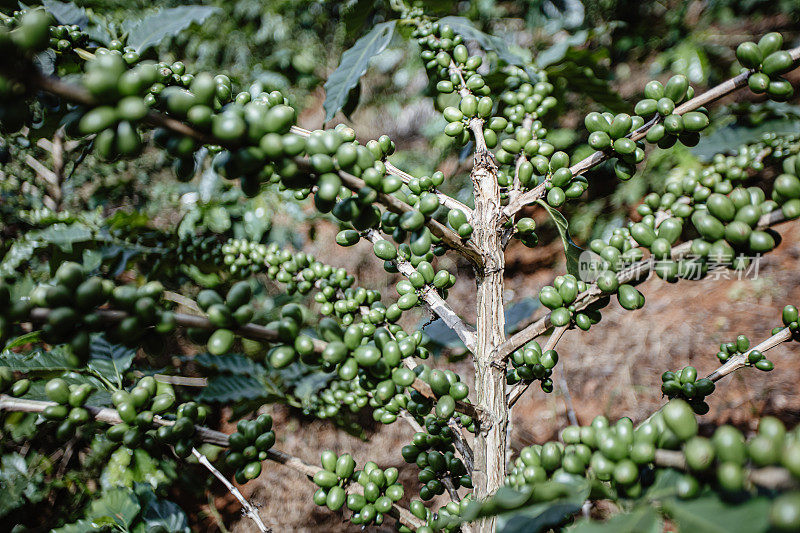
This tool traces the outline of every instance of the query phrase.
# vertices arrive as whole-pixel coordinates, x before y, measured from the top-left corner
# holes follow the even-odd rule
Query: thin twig
[[[434,289],[429,285],[425,285],[419,292],[421,298],[435,315],[442,319],[447,326],[453,331],[470,351],[474,353],[476,346],[476,339],[474,331],[468,326],[463,321]],[[404,276],[408,277],[415,273],[416,269],[410,263],[398,257],[393,261],[396,265],[398,269]],[[376,230],[367,230],[366,235],[367,239],[374,243],[386,240]]]
[[[787,328],[783,328],[779,332],[763,341],[763,342],[741,354],[733,356],[720,367],[706,377],[713,381],[717,381],[740,368],[747,366],[748,357],[751,352],[757,350],[763,353],[773,348],[782,343],[792,339],[792,332]]]
[[[737,355],[732,357],[726,362],[708,375],[707,378],[715,382],[736,371],[747,366],[748,355],[755,350],[761,351],[762,353],[772,349],[782,343],[792,339],[792,332],[787,328],[783,328],[777,333],[771,336],[742,354]],[[664,406],[652,413],[638,425],[644,424],[651,420]]]
[[[213,466],[206,456],[201,453],[196,449],[192,447],[192,454],[196,457],[200,464],[210,471],[228,490],[242,505],[244,513],[253,520],[260,531],[266,533],[271,533],[272,530],[263,523],[257,511],[233,484],[230,483],[226,477]]]

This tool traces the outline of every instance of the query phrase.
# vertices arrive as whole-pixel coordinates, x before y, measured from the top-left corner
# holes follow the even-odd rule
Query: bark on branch
[[[474,330],[467,325],[453,310],[437,292],[429,284],[419,290],[420,296],[432,313],[441,318],[444,322],[459,338],[464,344],[470,352],[475,352],[476,339]],[[411,276],[417,270],[407,261],[399,258],[393,261],[401,273],[407,277]],[[386,240],[375,230],[367,230],[366,235],[367,239],[373,243],[375,243]]]

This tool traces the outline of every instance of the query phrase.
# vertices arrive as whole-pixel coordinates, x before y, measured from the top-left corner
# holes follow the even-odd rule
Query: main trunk
[[[475,366],[475,385],[478,405],[485,410],[486,416],[479,422],[475,445],[475,456],[473,478],[476,497],[481,499],[496,491],[502,484],[505,477],[508,413],[505,390],[505,365],[494,366],[492,362],[497,349],[504,340],[503,282],[504,258],[497,221],[500,210],[500,195],[496,177],[496,167],[487,152],[477,154],[479,160],[471,175],[474,186],[475,208],[473,214],[474,239],[483,256],[484,267],[476,272],[477,284],[477,344],[474,356]],[[495,519],[485,519],[477,524],[477,530],[482,533],[494,531]]]

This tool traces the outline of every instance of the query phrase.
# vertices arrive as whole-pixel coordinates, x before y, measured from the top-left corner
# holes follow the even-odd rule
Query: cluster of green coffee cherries
[[[356,462],[349,453],[339,456],[331,450],[326,450],[321,453],[322,470],[313,475],[313,482],[320,487],[315,493],[313,498],[316,505],[325,506],[336,512],[346,505],[353,513],[349,520],[354,524],[366,526],[371,524],[382,525],[385,516],[392,508],[394,503],[402,499],[404,492],[402,485],[397,482],[399,475],[398,469],[393,467],[382,469],[372,461],[367,462],[362,470],[356,470]],[[346,489],[352,481],[361,486],[361,493],[355,492],[348,494]]]
[[[132,346],[138,344],[146,331],[151,329],[160,335],[172,331],[176,326],[174,314],[160,308],[158,304],[163,294],[163,286],[158,282],[150,282],[138,288],[131,285],[116,286],[113,281],[88,275],[82,265],[72,262],[64,262],[59,266],[54,277],[50,282],[37,285],[31,292],[28,300],[20,300],[17,307],[36,307],[49,309],[41,327],[42,340],[51,344],[69,343],[73,353],[80,361],[85,361],[89,354],[90,336],[92,332],[104,331],[110,341]],[[97,309],[107,303],[129,314],[112,327],[107,325]],[[153,342],[161,342],[153,335]],[[42,317],[32,317],[38,321]]]
[[[88,109],[79,108],[70,112],[65,120],[67,134],[72,137],[79,137],[96,134],[94,149],[102,159],[111,160],[121,157],[135,157],[141,152],[143,144],[138,125],[146,116],[149,109],[142,98],[149,86],[156,82],[158,75],[155,65],[143,63],[130,68],[120,54],[104,49],[98,49],[93,59],[86,62],[82,84],[101,105]]]
[[[233,330],[250,322],[254,318],[255,310],[250,303],[252,292],[249,282],[242,281],[232,285],[224,299],[218,292],[207,288],[198,293],[197,302],[201,309],[205,312],[208,319],[216,329],[207,337],[207,350],[214,355],[221,355],[231,352],[236,336]],[[285,325],[288,330],[284,336],[289,338],[292,332],[297,332],[298,325]],[[283,332],[279,330],[279,334]]]
[[[357,379],[345,380],[336,379],[309,401],[310,406],[306,408],[309,412],[314,412],[316,416],[323,419],[336,417],[342,413],[345,408],[352,413],[356,413],[365,408],[370,401],[369,391],[365,390]]]
[[[759,220],[763,213],[763,194],[750,195],[750,191],[737,187],[728,195],[713,193],[706,199],[704,204],[696,204],[690,220],[707,246],[701,246],[698,240],[693,248],[709,248],[709,254],[698,254],[704,256],[719,257],[725,262],[729,262],[736,252],[755,254],[765,253],[774,249],[778,242],[779,236],[773,231],[768,230],[764,231],[756,229]]]
[[[532,158],[530,162],[524,161],[520,164],[519,170],[520,182],[532,180],[526,177],[533,171],[538,175],[547,175],[546,188],[547,193],[545,198],[548,204],[554,207],[560,207],[568,199],[578,198],[588,187],[588,182],[584,176],[573,176],[569,166],[570,159],[567,153],[559,151],[551,154],[548,158],[540,154]]]
[[[422,502],[418,500],[411,500],[409,508],[412,514],[421,520],[425,520],[426,524],[416,529],[416,533],[432,533],[443,531],[449,533],[458,531],[463,521],[461,517],[467,510],[470,506],[475,504],[474,496],[470,493],[458,502],[452,501],[441,507],[435,513],[430,509],[426,508]]]
[[[227,266],[232,276],[236,278],[243,278],[260,271],[263,267],[263,261],[259,264],[254,259],[259,257],[259,248],[267,245],[242,241],[247,243],[240,248],[237,241],[221,242],[217,235],[186,234],[181,236],[175,247],[175,258],[179,264],[190,264],[196,266],[204,273],[217,272]],[[249,249],[252,243],[253,249]],[[231,246],[226,246],[231,242]]]
[[[785,327],[789,328],[791,332],[795,335],[800,331],[800,319],[797,307],[793,305],[786,305],[782,312],[782,321]],[[781,327],[777,327],[772,330],[772,334],[777,334]]]
[[[45,386],[45,393],[48,399],[56,403],[46,406],[41,414],[47,420],[59,422],[55,435],[58,440],[63,442],[73,437],[79,427],[89,422],[92,418],[89,412],[85,407],[85,403],[94,390],[90,384],[84,383],[79,385],[71,384],[60,378],[49,380]],[[11,390],[12,396],[23,396],[31,386],[28,379],[23,378],[16,381]]]
[[[709,409],[708,404],[704,401],[705,397],[711,394],[715,389],[715,385],[713,381],[707,378],[697,378],[697,371],[695,367],[691,366],[686,366],[681,370],[676,372],[668,371],[664,372],[661,377],[662,383],[661,389],[664,395],[671,399],[678,398],[685,400],[692,408],[694,412],[700,415],[706,414]]]
[[[739,335],[734,342],[728,342],[720,344],[720,350],[717,354],[717,358],[723,363],[727,362],[730,358],[735,356],[746,355],[745,364],[767,372],[774,369],[774,363],[766,358],[760,350],[750,349],[750,340],[744,335]],[[785,318],[791,317],[794,306],[789,305],[784,308],[783,314]]]
[[[644,90],[644,99],[639,101],[635,107],[636,114],[644,120],[655,119],[659,122],[650,128],[645,137],[648,142],[655,143],[662,148],[667,148],[673,145],[678,141],[687,146],[695,146],[699,140],[699,133],[709,125],[708,111],[703,107],[679,115],[674,112],[675,107],[694,96],[694,90],[689,85],[688,79],[682,75],[674,75],[663,85],[656,80],[646,83]]]
[[[229,451],[225,458],[225,464],[230,467],[236,469],[235,476],[236,482],[242,484],[259,476],[261,472],[261,462],[267,459],[267,451],[274,445],[276,438],[272,429],[273,421],[271,415],[263,414],[252,420],[240,420],[237,424],[237,431],[229,436]]]
[[[457,402],[465,400],[469,392],[468,386],[460,380],[460,376],[451,370],[444,370],[432,369],[425,364],[416,366],[414,373],[423,381],[429,385],[437,400],[434,409],[434,413],[438,419],[446,421],[454,414]],[[417,410],[412,407],[408,409],[412,414],[423,415],[427,414],[427,406]]]
[[[49,46],[54,50],[61,53],[71,52],[75,48],[85,47],[89,41],[89,36],[76,25],[54,25],[49,28],[50,36]]]
[[[140,379],[130,391],[120,389],[113,392],[111,399],[122,421],[108,428],[105,435],[113,442],[119,442],[129,449],[142,447],[151,454],[158,450],[158,445],[171,445],[178,456],[184,458],[191,454],[196,424],[202,424],[208,412],[207,408],[194,402],[180,404],[174,412],[175,418],[174,423],[153,428],[154,416],[166,416],[173,408],[175,401],[175,395],[171,388],[147,376]]]
[[[538,244],[538,237],[535,232],[536,226],[535,220],[529,217],[520,217],[515,224],[515,237],[519,239],[526,247],[533,248]]]
[[[524,81],[517,77],[508,77],[505,81],[507,88],[500,94],[501,115],[509,122],[504,131],[509,134],[515,134],[514,139],[524,147],[532,139],[544,139],[547,132],[540,120],[558,103],[556,99],[552,94],[554,86],[546,80],[546,74],[542,72],[540,76],[540,80],[535,83]],[[526,155],[533,156],[532,151],[532,147],[528,147]],[[527,127],[523,127],[527,118],[531,124]],[[512,153],[519,152],[514,150],[508,150]],[[522,133],[526,131],[530,133]]]
[[[558,361],[558,353],[552,349],[543,352],[542,348],[537,341],[531,341],[510,354],[511,367],[507,371],[506,381],[510,386],[521,381],[526,383],[539,379],[541,388],[544,392],[549,393],[553,391],[552,371]]]
[[[553,285],[547,285],[541,288],[539,294],[539,301],[550,310],[550,323],[557,327],[565,326],[573,322],[581,329],[586,331],[594,324],[600,321],[600,315],[595,307],[588,308],[578,312],[575,305],[578,295],[586,291],[588,287],[584,281],[577,279],[572,273],[555,277]],[[536,345],[531,345],[531,349],[536,350]]]
[[[426,417],[425,422],[425,432],[418,432],[413,435],[411,444],[406,445],[401,449],[401,454],[407,463],[414,463],[419,468],[418,481],[423,485],[420,489],[420,496],[423,500],[427,501],[438,495],[443,494],[445,490],[442,480],[449,479],[455,488],[461,487],[472,488],[472,480],[460,458],[455,455],[453,428],[444,421],[435,417]]]
[[[472,118],[477,117],[484,120],[491,116],[494,104],[490,96],[491,90],[482,75],[477,72],[482,63],[482,57],[477,55],[470,56],[468,49],[463,43],[463,37],[455,32],[452,27],[434,22],[424,21],[417,26],[413,33],[421,47],[420,55],[432,77],[439,80],[436,87],[441,94],[458,93],[460,98],[458,106],[445,108],[444,115],[449,124],[445,128],[445,133],[455,139],[458,144],[463,145],[470,140],[470,131],[467,126]],[[496,143],[496,134],[492,133],[489,138]]]
[[[51,16],[41,9],[25,11],[18,11],[9,19],[0,22],[0,51],[8,61],[14,61],[31,56],[45,49],[49,45]],[[33,121],[33,114],[28,106],[19,104],[25,93],[24,85],[15,80],[5,76],[0,76],[0,130],[4,133],[14,133]]]
[[[742,43],[737,47],[736,56],[743,67],[755,71],[748,78],[748,87],[756,94],[766,93],[772,99],[780,101],[786,101],[794,94],[792,84],[781,76],[794,68],[795,62],[789,52],[781,49],[784,43],[783,36],[776,31],[763,36],[757,44],[750,41]]]
[[[586,476],[606,483],[615,490],[618,498],[638,498],[653,481],[653,469],[658,468],[656,449],[681,450],[686,464],[686,471],[675,487],[679,498],[695,498],[708,484],[729,497],[738,497],[752,489],[748,474],[750,468],[783,467],[795,478],[800,478],[800,433],[796,430],[789,433],[778,419],[766,416],[760,422],[757,434],[748,441],[738,429],[727,425],[718,427],[711,438],[698,436],[698,424],[691,407],[684,400],[674,399],[636,429],[630,419],[624,418],[612,425],[604,416],[597,416],[589,426],[569,426],[562,431],[561,440],[523,448],[506,481],[507,486],[518,490],[501,490],[478,509],[471,510],[469,518],[527,505],[531,502],[561,496],[557,491],[550,491],[547,482],[572,475]],[[793,531],[781,519],[772,523],[781,531]],[[780,518],[779,513],[772,512],[771,519]],[[797,527],[798,518],[795,513],[793,527]],[[776,500],[775,505],[784,505]]]

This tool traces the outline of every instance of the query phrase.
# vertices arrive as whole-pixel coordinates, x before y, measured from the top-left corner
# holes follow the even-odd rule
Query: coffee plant
[[[533,61],[463,19],[390,0],[385,18],[354,43],[326,82],[325,121],[353,102],[368,62],[395,38],[405,39],[423,62],[449,143],[471,157],[469,200],[445,194],[449,178],[442,170],[413,176],[390,161],[397,148],[388,135],[366,140],[344,123],[311,131],[298,126],[297,100],[286,90],[234,83],[225,73],[192,69],[180,60],[161,61],[153,47],[214,11],[185,6],[119,27],[72,4],[51,2],[0,15],[0,107],[4,192],[0,273],[0,410],[5,418],[4,438],[88,445],[95,460],[117,466],[117,480],[135,464],[142,473],[90,502],[82,518],[57,531],[176,531],[188,529],[183,512],[152,489],[168,482],[183,459],[199,463],[228,488],[260,531],[268,531],[257,511],[230,481],[243,485],[267,468],[290,468],[308,477],[308,497],[352,524],[367,527],[389,524],[408,533],[511,530],[661,531],[665,517],[683,531],[799,531],[800,520],[800,432],[771,417],[762,418],[754,436],[727,425],[701,432],[696,418],[710,411],[706,399],[735,370],[772,372],[769,349],[798,339],[798,308],[787,304],[760,342],[741,335],[713,350],[722,366],[704,378],[691,366],[664,371],[662,390],[667,403],[645,420],[595,418],[589,425],[565,427],[558,440],[511,451],[507,435],[510,411],[532,383],[550,394],[564,334],[589,336],[611,304],[633,312],[646,304],[638,286],[654,276],[668,283],[690,283],[723,271],[744,272],[782,241],[774,226],[800,217],[800,133],[767,133],[740,146],[727,146],[703,166],[673,168],[661,192],[647,193],[630,221],[582,250],[571,239],[565,210],[585,198],[595,171],[604,166],[621,181],[632,180],[653,150],[696,146],[715,117],[708,106],[739,90],[780,103],[791,99],[794,89],[785,77],[797,67],[800,52],[775,31],[734,48],[741,73],[701,94],[681,73],[641,86],[643,97],[620,112],[590,111],[583,121],[589,152],[584,158],[557,148],[549,133],[566,103],[564,87]],[[157,226],[124,209],[125,196],[97,210],[71,188],[71,174],[89,156],[104,177],[130,167],[167,168],[182,183],[213,171],[232,184],[225,194],[189,211],[179,225]],[[282,429],[261,406],[279,401],[358,433],[365,415],[382,424],[409,424],[416,432],[398,452],[419,483],[402,484],[399,470],[325,449],[313,465],[274,448]],[[252,202],[278,193],[338,223],[337,246],[369,246],[388,273],[397,274],[396,297],[360,285],[353,275],[261,230],[228,231],[240,216],[246,228],[265,211]],[[505,250],[514,239],[534,249],[540,238],[533,209],[552,217],[565,247],[566,271],[537,293],[547,313],[506,337],[504,288]],[[423,308],[457,335],[475,365],[472,377],[436,368],[431,340],[421,329],[410,331],[404,314]],[[447,298],[459,278],[442,256],[457,258],[475,271],[476,324],[462,320],[463,307]],[[209,379],[170,375],[164,356],[180,344],[196,346],[193,365]],[[2,483],[35,470],[37,458],[17,455],[3,466]],[[592,502],[607,501],[620,511],[604,522],[589,518]],[[226,405],[239,420],[232,434],[212,429]],[[39,189],[18,167],[23,160],[48,179]],[[42,168],[43,149],[52,157],[53,169]],[[197,393],[185,385],[195,379],[207,386]],[[294,61],[295,68],[309,75],[311,66]]]

